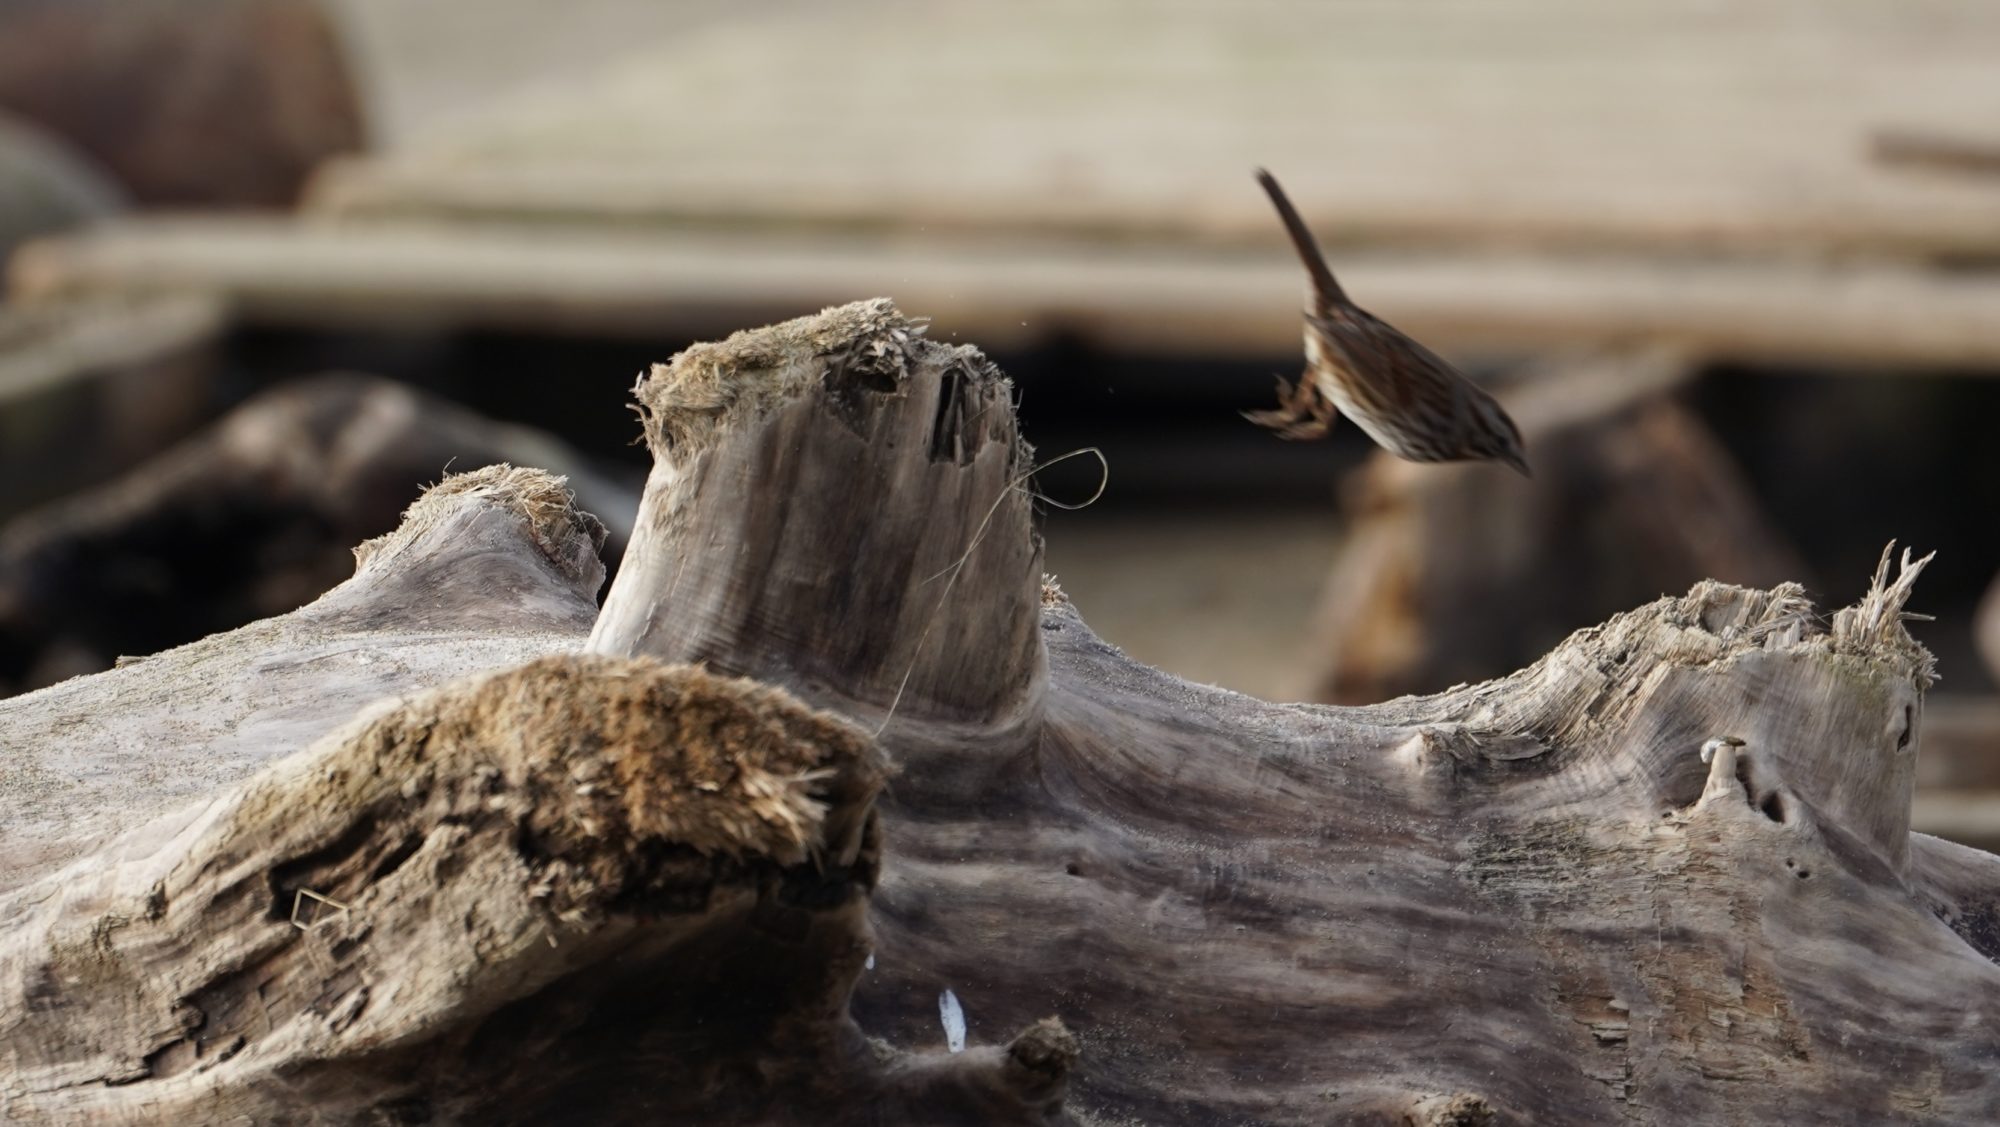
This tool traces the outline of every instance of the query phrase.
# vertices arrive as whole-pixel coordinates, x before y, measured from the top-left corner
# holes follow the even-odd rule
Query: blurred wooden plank
[[[69,302],[0,306],[0,404],[16,403],[89,374],[137,366],[194,352],[211,342],[223,326],[224,314],[219,302],[190,294],[158,296],[130,295]]]
[[[1948,694],[1926,700],[1922,722],[1912,816],[1913,829],[1986,850],[2000,852],[2000,696]]]
[[[22,248],[11,265],[12,292],[22,299],[177,288],[220,292],[243,318],[255,323],[348,328],[477,328],[650,337],[704,336],[865,296],[886,295],[934,319],[934,332],[1002,349],[1062,334],[1109,349],[1148,354],[1296,356],[1301,273],[1273,235],[1267,248],[1247,249],[1042,240],[767,233],[615,232],[487,223],[311,222],[236,217],[125,220]],[[1891,264],[1661,260],[1512,253],[1421,256],[1355,253],[1338,255],[1336,265],[1362,302],[1425,340],[1453,350],[1525,351],[1667,339],[1702,357],[1831,365],[2000,369],[2000,275],[1940,272]]]
[[[771,224],[903,230],[1087,232],[1097,236],[1264,242],[1271,222],[1248,170],[1271,165],[1324,236],[1341,241],[1647,249],[1654,252],[1970,254],[2000,251],[2000,192],[1969,178],[1914,177],[1871,160],[1869,137],[1886,125],[1949,133],[1983,131],[2000,96],[2000,6],[1981,0],[1801,4],[1788,0],[1635,0],[1631,3],[1335,0],[1121,0],[958,5],[864,0],[770,19],[755,11],[650,43],[581,80],[540,84],[393,152],[336,166],[310,196],[323,212],[628,223]]]
[[[1918,792],[1914,797],[1912,811],[1912,830],[1991,852],[2000,852],[2000,790],[1952,792]]]
[[[91,294],[30,305],[0,305],[0,520],[31,504],[106,478],[169,444],[197,426],[209,411],[212,350],[226,320],[220,303],[205,294]]]
[[[1925,705],[1915,785],[1922,790],[1982,789],[2000,791],[2000,696],[1946,695],[1929,699]]]
[[[1887,165],[1961,173],[1990,175],[2000,173],[2000,140],[1990,136],[1979,138],[1885,129],[1874,137],[1872,153],[1875,160]]]

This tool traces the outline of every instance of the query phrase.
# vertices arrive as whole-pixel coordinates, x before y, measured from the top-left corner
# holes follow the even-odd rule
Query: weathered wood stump
[[[294,614],[0,705],[0,745],[8,749],[0,955],[0,1098],[14,1117],[112,1122],[678,1122],[791,1124],[1984,1122],[2000,1113],[2000,860],[1907,831],[1929,657],[1900,624],[1918,563],[1823,620],[1792,586],[1764,592],[1706,582],[1575,635],[1524,671],[1486,684],[1364,708],[1269,704],[1139,667],[1092,634],[1060,592],[1044,585],[1006,380],[974,350],[937,343],[880,301],[694,348],[641,382],[656,464],[627,562],[593,620],[590,522],[545,477],[492,470],[445,482],[342,588]],[[938,1026],[944,991],[968,1020],[973,1047],[951,1053]]]

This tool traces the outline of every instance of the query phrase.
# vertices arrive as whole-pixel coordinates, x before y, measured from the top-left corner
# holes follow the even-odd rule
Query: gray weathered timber
[[[0,900],[0,1042],[6,1111],[26,1119],[151,1123],[246,1116],[258,1122],[960,1124],[1986,1123],[2000,1114],[2000,859],[1908,832],[1930,658],[1902,627],[1919,562],[1885,563],[1859,604],[1822,618],[1792,585],[1761,591],[1706,582],[1578,633],[1509,678],[1362,708],[1274,704],[1184,682],[1133,662],[1092,634],[1059,590],[1043,583],[1004,377],[969,349],[926,341],[915,323],[876,301],[692,350],[641,385],[656,457],[631,551],[581,654],[560,653],[414,695],[267,750],[309,749],[210,783],[211,803],[119,839]],[[467,638],[538,617],[473,567],[419,596],[388,578],[424,560],[408,529],[362,562],[381,579],[322,601],[388,629],[453,601]],[[938,1021],[947,989],[967,1019],[970,1048],[951,1054]],[[587,612],[545,622],[551,650],[578,643]],[[552,568],[589,541],[530,536]],[[114,676],[73,683],[115,715]],[[144,742],[84,766],[112,774],[143,756]],[[836,536],[833,510],[869,533]]]
[[[1508,1122],[1984,1121],[2000,1110],[1993,1023],[2000,1015],[1993,914],[2000,862],[1908,832],[1927,656],[1899,619],[1920,563],[1878,575],[1862,603],[1823,622],[1795,586],[1759,591],[1707,583],[1575,635],[1528,669],[1497,682],[1357,710],[1268,704],[1138,667],[1094,637],[1053,588],[1040,619],[1048,681],[998,724],[931,700],[913,717],[872,665],[842,683],[798,671],[824,633],[856,613],[848,582],[884,599],[898,577],[932,633],[959,640],[966,617],[1018,599],[1033,557],[938,601],[927,568],[761,532],[774,517],[744,516],[761,551],[714,559],[731,537],[660,517],[728,481],[757,491],[771,480],[713,451],[763,448],[791,481],[817,482],[850,464],[793,440],[811,402],[830,431],[852,432],[852,412],[895,414],[949,369],[1003,384],[957,348],[917,341],[877,306],[730,341],[743,410],[710,395],[679,400],[716,429],[654,436],[659,462],[627,566],[608,595],[593,644],[622,655],[703,656],[880,725],[899,772],[882,800],[887,850],[873,914],[877,962],[853,998],[863,1027],[900,1043],[938,1043],[938,992],[953,990],[977,1034],[1057,1014],[1083,1049],[1068,1107],[1093,1122],[1272,1123],[1478,1119],[1482,1108]],[[939,554],[962,553],[969,524],[990,542],[1033,543],[1025,512],[1001,505],[1000,478],[935,510]],[[833,397],[841,356],[896,358],[873,387]],[[902,528],[901,496],[860,488],[849,508]],[[957,446],[963,416],[948,415],[906,457]],[[991,653],[994,681],[1018,684],[1022,660],[1005,644]],[[646,383],[656,417],[674,404],[672,367]],[[820,337],[835,326],[876,340],[873,350]],[[1703,763],[1701,745],[1723,735],[1746,742]],[[756,615],[686,612],[756,598]],[[822,576],[766,588],[753,575]]]
[[[307,206],[342,214],[434,214],[480,222],[521,216],[626,227],[651,222],[895,229],[921,239],[943,230],[1080,233],[1088,238],[1263,238],[1277,234],[1247,172],[1263,163],[1280,175],[1321,239],[1478,243],[1806,256],[1990,253],[2000,245],[2000,198],[1976,178],[1931,175],[1869,161],[1870,134],[1886,129],[1989,136],[2000,77],[1989,63],[2000,41],[2000,13],[1982,0],[1907,0],[1895,7],[1740,0],[1721,11],[1684,0],[1610,6],[1565,0],[1391,4],[1344,0],[1030,2],[931,10],[892,0],[864,0],[835,7],[746,5],[691,32],[639,32],[607,64],[520,87],[405,146],[339,164],[314,181]]]
[[[869,807],[883,764],[865,735],[768,687],[651,662],[554,655],[412,697],[373,712],[159,829],[126,835],[88,861],[7,898],[11,926],[0,942],[0,1051],[10,1064],[0,1096],[10,1117],[53,1122],[465,1123],[636,1122],[641,1109],[672,1109],[677,1098],[633,1099],[638,1075],[682,1090],[677,1102],[712,1090],[731,1043],[765,1031],[772,1013],[812,997],[815,1019],[839,1009],[823,980],[862,961],[859,865],[872,875],[877,837]],[[796,1056],[819,1078],[869,1054],[851,1024]],[[711,1105],[727,1118],[756,1117],[724,1096]],[[826,843],[847,844],[847,865],[827,861]]]
[[[570,508],[559,482],[537,471],[495,467],[447,479],[410,510],[398,532],[360,546],[356,576],[300,610],[5,701],[0,711],[0,889],[16,888],[80,854],[91,843],[197,799],[216,796],[261,767],[301,749],[379,698],[575,647],[592,617],[604,570],[595,553],[603,529],[592,516]]]
[[[690,349],[643,377],[636,391],[656,461],[622,568],[635,572],[609,589],[590,644],[595,651],[690,661],[790,684],[808,696],[847,706],[988,723],[1021,717],[1040,693],[1041,669],[1035,622],[1040,596],[1041,540],[1029,529],[1031,452],[1016,434],[1011,385],[977,349],[924,340],[924,327],[877,299]]]

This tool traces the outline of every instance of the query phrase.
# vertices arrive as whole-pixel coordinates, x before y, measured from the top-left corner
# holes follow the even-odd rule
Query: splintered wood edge
[[[1887,549],[1881,567],[1860,603],[1836,611],[1829,622],[1819,616],[1801,584],[1784,582],[1768,590],[1745,588],[1712,580],[1699,581],[1685,596],[1667,597],[1584,630],[1557,646],[1542,662],[1557,660],[1586,640],[1658,621],[1679,627],[1695,627],[1713,641],[1697,647],[1685,631],[1674,637],[1672,650],[1655,655],[1659,664],[1704,664],[1722,662],[1741,653],[1763,649],[1804,650],[1819,648],[1857,657],[1898,670],[1921,692],[1935,680],[1935,658],[1904,629],[1904,620],[1923,617],[1902,610],[1929,555],[1912,563],[1906,550],[1901,574],[1892,582],[1886,581]]]
[[[827,374],[823,359],[863,349],[906,348],[923,336],[927,322],[902,315],[889,298],[876,298],[828,308],[818,314],[763,327],[738,331],[720,342],[698,343],[642,374],[633,391],[644,424],[647,441],[656,458],[664,459],[739,419],[759,415],[820,383]]]
[[[1936,681],[1935,656],[1911,637],[1902,623],[1930,617],[1905,611],[1916,580],[1935,556],[1935,551],[1913,561],[1911,549],[1903,549],[1894,580],[1889,579],[1889,569],[1896,546],[1892,540],[1884,549],[1869,588],[1859,603],[1836,613],[1830,633],[1838,649],[1866,654],[1888,653],[1908,666],[1918,690],[1926,690]]]
[[[788,685],[811,700],[858,715],[1026,724],[1038,700],[1043,655],[1037,625],[1041,547],[1027,481],[1033,451],[1018,433],[1010,380],[976,348],[923,339],[924,325],[878,297],[691,347],[648,373],[634,390],[654,458],[632,539],[593,628],[591,650],[699,662]],[[746,500],[782,496],[783,506],[746,505]],[[825,594],[834,577],[841,581],[839,598]]]
[[[470,501],[499,505],[521,517],[536,547],[567,579],[582,581],[606,540],[607,530],[598,517],[577,507],[566,478],[540,470],[501,463],[458,474],[449,474],[423,492],[406,510],[396,530],[362,542],[353,549],[358,573],[385,568],[402,552],[440,526],[457,507]]]

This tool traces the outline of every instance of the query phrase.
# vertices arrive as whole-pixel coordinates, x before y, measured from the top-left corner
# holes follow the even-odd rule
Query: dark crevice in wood
[[[1784,803],[1780,794],[1776,791],[1772,791],[1755,804],[1762,814],[1773,822],[1782,824],[1786,821]]]
[[[1991,962],[2000,965],[2000,901],[1974,904],[1963,904],[1955,907],[1937,906],[1932,910],[1970,947]]]
[[[336,898],[341,890],[331,885],[316,886],[308,879],[327,870],[342,867],[357,853],[379,843],[374,840],[378,825],[377,816],[363,811],[331,842],[306,854],[283,861],[270,868],[267,879],[271,895],[267,918],[274,921],[291,920],[301,890]]]
[[[941,374],[941,389],[938,396],[936,413],[931,427],[929,454],[931,461],[964,464],[968,461],[970,448],[975,445],[975,435],[971,430],[971,421],[966,417],[967,405],[965,397],[968,374],[960,367],[948,367]]]
[[[415,832],[406,835],[376,864],[367,877],[366,884],[379,883],[394,873],[417,852],[423,843],[423,837]]]

